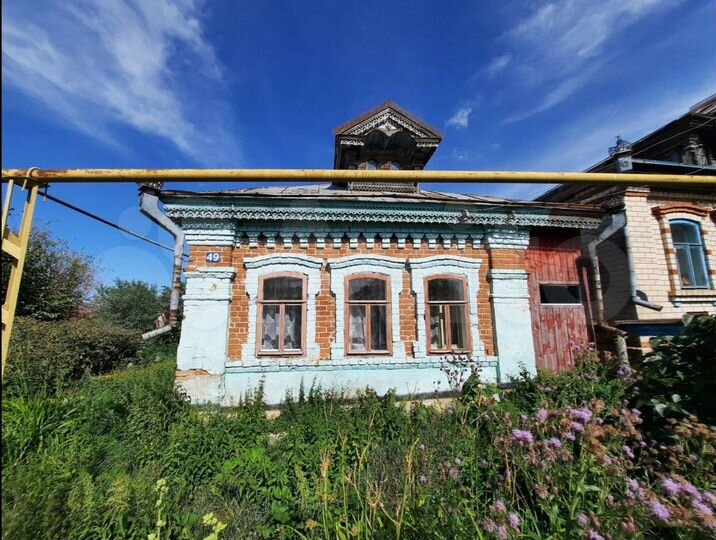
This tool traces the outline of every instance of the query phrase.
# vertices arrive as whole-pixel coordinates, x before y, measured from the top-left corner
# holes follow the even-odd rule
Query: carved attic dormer
[[[394,103],[389,101],[335,129],[335,150],[334,169],[345,169],[423,170],[443,138],[440,132],[412,115]],[[411,184],[386,182],[348,183],[349,189],[359,191],[387,191],[414,192],[418,191],[418,183]],[[337,184],[344,188],[347,184]]]

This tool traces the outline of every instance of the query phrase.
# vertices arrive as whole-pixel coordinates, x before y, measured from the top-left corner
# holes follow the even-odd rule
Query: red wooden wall
[[[585,288],[577,262],[581,254],[581,245],[578,231],[554,229],[536,229],[532,233],[527,255],[528,282],[530,295],[530,303],[537,367],[557,372],[571,369],[574,365],[575,345],[585,346],[589,340],[589,333],[586,314],[586,299]],[[542,303],[540,296],[540,284],[565,285],[579,284],[582,294],[582,303]]]

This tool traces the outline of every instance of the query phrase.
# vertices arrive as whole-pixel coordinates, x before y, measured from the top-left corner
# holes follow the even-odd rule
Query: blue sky
[[[716,2],[701,0],[522,0],[463,2],[429,1],[396,2],[294,1],[104,0],[48,1],[6,0],[2,15],[2,168],[155,167],[332,168],[334,127],[390,98],[445,133],[444,141],[429,165],[434,170],[581,170],[602,158],[617,134],[633,140],[687,111],[689,106],[716,91]],[[99,258],[103,282],[119,277],[169,284],[171,255],[48,202],[40,203],[36,217],[73,245]],[[134,185],[84,185],[53,185],[51,193],[167,244],[171,238],[139,214]],[[535,186],[459,185],[439,188],[530,199],[543,189]],[[187,189],[215,189],[216,185],[183,185]]]

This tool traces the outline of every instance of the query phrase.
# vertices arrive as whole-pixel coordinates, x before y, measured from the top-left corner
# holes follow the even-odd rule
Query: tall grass
[[[189,406],[173,386],[174,364],[170,361],[89,379],[52,397],[12,397],[3,402],[3,538],[40,539],[202,538],[208,533],[227,538],[383,539],[628,538],[698,539],[711,537],[714,530],[716,432],[692,418],[672,421],[669,438],[656,443],[642,436],[640,415],[622,401],[629,397],[629,384],[615,375],[617,367],[599,363],[588,354],[574,373],[562,376],[543,375],[505,390],[474,381],[446,408],[399,404],[394,395],[380,396],[368,392],[351,401],[316,388],[286,400],[278,419],[266,420],[260,394],[234,410]]]

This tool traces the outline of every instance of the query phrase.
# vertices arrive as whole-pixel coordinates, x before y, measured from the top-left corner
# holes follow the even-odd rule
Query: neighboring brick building
[[[336,130],[336,168],[415,169],[416,184],[366,183],[244,189],[208,193],[164,192],[160,195],[167,215],[184,229],[189,250],[182,331],[178,354],[177,380],[195,402],[234,403],[263,382],[267,404],[280,402],[287,392],[314,384],[351,390],[370,386],[381,393],[395,387],[400,395],[424,395],[447,389],[447,378],[441,370],[445,356],[457,351],[471,356],[482,365],[485,380],[504,382],[524,369],[532,373],[540,366],[555,369],[569,368],[572,361],[570,343],[590,340],[582,296],[582,274],[577,266],[580,230],[597,228],[602,220],[599,208],[583,205],[519,201],[427,191],[419,188],[420,171],[440,144],[440,133],[389,102]]]
[[[685,188],[676,184],[671,188],[585,186],[581,185],[560,186],[539,197],[540,201],[600,204],[605,210],[604,222],[600,228],[584,234],[585,252],[592,250],[598,262],[602,301],[600,307],[596,293],[593,309],[596,319],[630,332],[631,344],[636,350],[646,345],[652,335],[678,333],[684,313],[716,313],[716,194],[712,188]],[[619,139],[606,159],[590,168],[586,172],[663,173],[691,175],[716,174],[716,94],[691,107],[688,113],[631,144]]]

